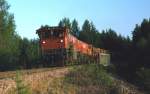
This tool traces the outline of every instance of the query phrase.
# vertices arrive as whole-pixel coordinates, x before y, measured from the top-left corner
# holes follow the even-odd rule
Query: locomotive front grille
[[[66,49],[62,48],[60,49],[53,49],[43,50],[43,54],[65,54],[66,53]]]
[[[54,65],[63,65],[63,64],[66,59],[66,49],[62,48],[63,49],[52,49],[44,50],[42,51],[43,59],[47,62],[49,63],[47,64]]]

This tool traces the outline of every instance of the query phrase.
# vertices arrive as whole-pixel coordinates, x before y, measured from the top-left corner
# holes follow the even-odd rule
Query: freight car
[[[72,63],[77,63],[79,64],[84,63],[88,63],[92,62],[99,63],[106,65],[108,65],[110,61],[110,56],[105,49],[96,48],[91,45],[79,40],[71,34],[69,29],[65,27],[57,27],[59,26],[53,27],[46,26],[39,28],[36,32],[40,38],[39,42],[43,59],[44,59],[46,66],[50,65],[61,66],[65,65],[67,62]]]

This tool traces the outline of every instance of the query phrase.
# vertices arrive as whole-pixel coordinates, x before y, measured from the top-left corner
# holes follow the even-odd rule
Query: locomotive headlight
[[[42,41],[43,44],[47,43],[45,42],[47,41]]]
[[[60,42],[63,43],[63,40],[61,38]]]

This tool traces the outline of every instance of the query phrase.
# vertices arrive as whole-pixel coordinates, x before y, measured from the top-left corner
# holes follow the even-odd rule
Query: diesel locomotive
[[[38,34],[39,38],[39,44],[43,59],[44,63],[48,65],[63,66],[69,63],[79,64],[86,63],[99,63],[104,65],[108,65],[110,62],[110,55],[107,51],[103,49],[97,48],[78,39],[70,33],[70,30],[66,27],[61,27],[57,26],[51,27],[47,26],[43,26],[37,30],[36,33]]]

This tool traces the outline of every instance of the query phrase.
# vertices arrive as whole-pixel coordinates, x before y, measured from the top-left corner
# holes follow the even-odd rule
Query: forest
[[[99,31],[95,26],[93,22],[86,19],[81,27],[78,24],[78,22],[75,18],[72,22],[69,18],[63,18],[57,25],[61,27],[64,26],[68,27],[71,31],[70,33],[71,33],[79,39],[87,43],[94,45],[95,47],[102,48],[108,50],[111,55],[111,65],[107,67],[110,71],[120,78],[125,80],[138,86],[142,89],[147,90],[149,93],[150,87],[150,64],[147,62],[150,62],[150,20],[149,18],[145,19],[140,23],[142,24],[136,24],[133,28],[132,34],[129,38],[129,36],[124,36],[120,34],[117,34],[113,29],[109,28],[105,30]],[[42,59],[39,49],[39,39],[33,39],[21,38],[19,34],[17,34],[16,29],[15,21],[14,19],[15,15],[14,14],[9,12],[9,4],[4,0],[0,0],[0,71],[6,71],[11,70],[24,69],[37,68],[42,67],[41,61]]]

